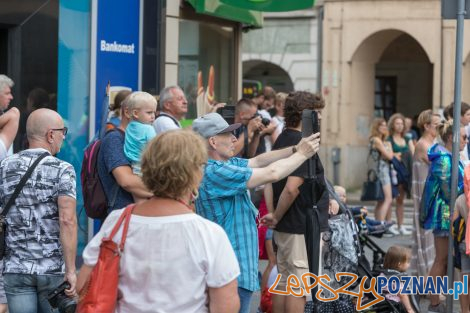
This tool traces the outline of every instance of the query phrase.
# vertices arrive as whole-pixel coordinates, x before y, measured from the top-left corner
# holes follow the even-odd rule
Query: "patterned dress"
[[[435,258],[434,241],[432,230],[426,230],[421,227],[419,222],[420,204],[429,168],[428,164],[418,159],[413,159],[413,167],[412,196],[414,208],[413,221],[413,225],[416,231],[412,233],[414,243],[412,249],[412,256],[411,260],[410,271],[415,272],[420,276],[427,276]]]
[[[420,209],[420,225],[425,229],[429,229],[437,231],[450,231],[450,208],[449,208],[451,193],[451,178],[452,156],[446,148],[438,144],[434,144],[428,151],[428,157],[431,162],[431,164],[422,197]],[[458,180],[458,186],[457,195],[463,194],[463,164],[459,161]]]

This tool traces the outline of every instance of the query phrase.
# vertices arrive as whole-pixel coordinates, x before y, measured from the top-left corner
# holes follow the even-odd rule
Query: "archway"
[[[409,117],[417,116],[422,111],[432,107],[432,98],[433,66],[430,62],[424,50],[414,38],[407,34],[402,34],[390,43],[381,56],[379,61],[375,67],[375,85],[374,114],[388,119],[394,112],[399,112]]]
[[[288,73],[282,68],[279,65],[261,60],[251,60],[243,62],[243,79],[260,81],[263,86],[267,85],[273,87],[276,92],[289,92],[293,90],[293,83]]]
[[[396,111],[402,113],[406,116],[413,117],[426,109],[432,108],[433,67],[426,52],[417,40],[405,32],[397,30],[384,30],[367,37],[358,47],[351,58],[351,97],[354,107],[357,108],[359,114],[369,116],[378,116],[387,118]]]

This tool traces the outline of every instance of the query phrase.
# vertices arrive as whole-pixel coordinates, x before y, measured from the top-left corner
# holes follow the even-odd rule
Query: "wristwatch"
[[[292,145],[292,154],[295,154],[297,152],[297,148],[295,144],[293,147]]]

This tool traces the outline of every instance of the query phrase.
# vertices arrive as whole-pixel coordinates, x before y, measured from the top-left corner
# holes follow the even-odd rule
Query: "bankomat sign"
[[[116,86],[137,91],[140,87],[139,76],[141,65],[140,57],[141,53],[140,42],[141,27],[140,18],[142,10],[142,0],[92,0],[92,22],[90,86],[90,138],[99,129],[102,118],[102,108],[106,91],[106,87],[109,81],[112,90]]]
[[[130,44],[119,44],[115,41],[112,43],[108,43],[104,40],[101,40],[100,45],[100,51],[112,52],[123,53],[135,54],[135,45],[134,43]]]

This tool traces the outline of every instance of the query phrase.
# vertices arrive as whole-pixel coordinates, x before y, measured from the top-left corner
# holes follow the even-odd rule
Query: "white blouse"
[[[148,217],[132,215],[126,240],[120,263],[121,267],[119,281],[119,298],[116,312],[123,313],[153,312],[164,313],[181,313],[208,312],[208,287],[217,288],[225,285],[237,278],[240,273],[239,266],[234,252],[226,234],[220,226],[195,214],[182,214],[173,216],[159,217]],[[123,210],[115,210],[108,216],[99,232],[88,244],[83,253],[84,263],[90,266],[94,266],[98,260],[99,248],[102,238],[108,236],[117,221]],[[114,242],[120,242],[122,226],[114,238]]]

